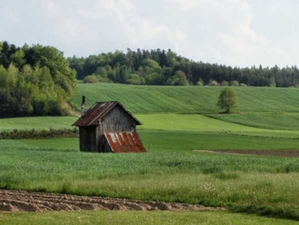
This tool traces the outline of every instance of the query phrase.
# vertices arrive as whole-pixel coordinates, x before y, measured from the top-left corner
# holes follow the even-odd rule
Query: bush
[[[169,85],[182,85],[184,86],[189,85],[186,75],[184,72],[179,70],[180,71],[176,71],[175,75],[169,78],[166,83]]]
[[[200,78],[198,82],[195,84],[198,86],[203,86],[204,84],[203,80]]]
[[[219,85],[217,81],[213,80],[211,80],[208,85],[209,86],[218,86]]]
[[[99,81],[96,75],[90,75],[86,76],[83,80],[84,83],[95,83],[99,82]]]
[[[235,80],[234,80],[230,82],[230,86],[239,86],[239,82]]]
[[[221,84],[221,86],[229,86],[229,83],[226,81],[222,81]]]

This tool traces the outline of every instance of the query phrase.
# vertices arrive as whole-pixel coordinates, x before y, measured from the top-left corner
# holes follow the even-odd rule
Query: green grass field
[[[188,87],[158,86],[137,86],[114,84],[89,84],[79,83],[77,93],[70,101],[79,108],[81,103],[81,96],[85,95],[87,100],[87,105],[90,106],[97,101],[120,101],[129,110],[134,113],[166,113],[205,114],[211,117],[225,121],[253,127],[269,129],[290,130],[299,131],[299,109],[298,105],[299,99],[299,89],[293,88],[274,88],[252,87],[234,87],[237,94],[237,106],[236,113],[228,115],[222,114],[218,114],[219,110],[216,106],[218,96],[223,87],[198,87],[194,86]]]
[[[139,134],[148,152],[158,152],[163,151],[174,152],[189,152],[192,150],[229,150],[227,149],[237,150],[298,150],[299,139],[259,137],[225,134],[218,134],[215,140],[215,133],[188,132],[189,131],[170,131],[148,130],[140,130]],[[64,150],[79,151],[79,144],[77,138],[66,138],[64,139],[29,140],[2,140],[2,146],[5,147],[14,146],[14,148],[32,148],[36,148],[40,150],[44,149],[48,150],[55,149]]]
[[[136,224],[137,225],[154,225],[161,224],[165,225],[169,224],[174,225],[193,225],[197,224],[210,225],[273,225],[271,224],[280,225],[294,225],[298,222],[293,221],[260,217],[251,215],[235,214],[231,214],[224,212],[118,212],[96,211],[82,211],[78,212],[50,212],[33,214],[29,213],[0,214],[0,218],[1,224],[14,225],[41,225],[39,224],[48,225],[52,225],[69,224],[67,225],[84,224],[119,225],[119,224],[126,225]]]
[[[299,126],[296,122],[299,118],[299,107],[297,108],[299,89],[265,88],[236,88],[239,103],[236,114],[218,114],[216,104],[221,87],[180,87],[134,86],[111,84],[89,85],[80,83],[77,95],[71,101],[80,105],[81,95],[86,95],[89,106],[94,101],[118,100],[136,116],[144,124],[137,129],[148,152],[144,154],[96,154],[79,152],[78,138],[35,140],[0,140],[0,188],[19,189],[38,191],[57,192],[127,198],[132,199],[199,203],[208,206],[223,206],[233,212],[243,212],[299,220],[299,199],[297,195],[299,175],[299,162],[298,158],[282,157],[235,155],[196,152],[191,150],[225,150],[229,149],[244,150],[299,150]],[[28,129],[69,128],[77,117],[34,117],[28,118],[0,119],[0,130]],[[240,219],[243,215],[218,212],[205,212],[201,218],[211,218],[205,224],[225,224],[211,220],[212,216],[228,222],[234,220],[238,224],[293,224],[289,221],[256,217],[251,215],[245,216],[249,221]],[[46,213],[35,215],[29,214],[0,214],[0,218],[6,221],[15,215],[31,220],[41,221],[54,214],[62,218],[69,217],[70,224],[76,223],[76,215],[85,215],[88,219],[97,214],[111,218],[112,213],[96,212],[80,212],[72,214]],[[192,213],[180,214],[176,218],[159,212],[154,216],[141,213],[137,216],[151,221],[155,216],[159,224],[161,218],[173,225],[174,221],[185,221],[188,216],[193,218]],[[119,212],[128,216],[128,221],[132,220],[137,214],[126,212]],[[194,220],[200,220],[198,216],[194,216]],[[114,221],[118,221],[116,216]]]
[[[207,116],[211,118],[213,118],[232,123],[259,128],[277,130],[285,130],[283,131],[289,130],[298,131],[299,129],[299,114],[297,113],[287,113],[284,112],[280,113],[245,113],[223,114],[208,114]]]
[[[272,123],[277,118],[268,116],[266,121],[264,120],[260,121],[260,127],[256,126],[256,127],[250,126],[254,123],[259,123],[255,119],[249,120],[245,116],[241,119],[248,121],[249,125],[244,125],[238,121],[238,114],[229,115],[217,114],[213,114],[216,118],[211,117],[210,115],[208,116],[197,114],[173,114],[175,113],[161,114],[156,113],[154,114],[136,114],[136,117],[145,124],[139,127],[140,130],[154,130],[177,131],[190,131],[207,133],[228,134],[251,136],[270,137],[299,138],[299,126],[297,130],[293,128],[298,125],[293,121],[289,123],[281,123],[279,127],[277,125],[276,129],[273,129]]]
[[[157,113],[153,114],[135,114],[135,116],[144,124],[138,127],[138,130],[147,130],[180,131],[208,133],[217,133],[217,135],[228,134],[235,135],[282,138],[299,138],[299,130],[295,129],[297,125],[294,120],[288,123],[282,122],[275,117],[267,117],[267,120],[260,121],[255,119],[258,118],[258,114],[255,114],[255,118],[251,120],[246,120],[247,116],[243,116],[238,114],[225,115],[219,114],[215,114],[207,116],[198,114],[186,114],[164,113]],[[45,129],[71,128],[71,126],[78,118],[70,115],[69,117],[40,117],[0,119],[0,125],[1,123],[0,131],[6,130],[11,131],[15,129],[34,129],[38,130]],[[256,127],[243,125],[239,120],[244,121],[249,121],[250,124],[257,123]],[[277,119],[278,123],[274,129],[272,123],[274,119]]]
[[[81,103],[81,96],[86,96],[87,104],[89,106],[98,101],[120,101],[129,110],[134,113],[153,113],[160,112],[191,113],[213,113],[218,112],[216,105],[219,94],[223,87],[211,87],[185,86],[181,87],[167,86],[138,86],[115,84],[89,84],[79,83],[76,95],[72,98],[71,102],[79,107]],[[274,113],[287,112],[294,112],[299,113],[298,101],[299,89],[293,88],[275,88],[253,87],[233,87],[236,91],[238,102],[237,112],[270,112]]]
[[[29,130],[30,129],[42,130],[43,129],[50,129],[71,128],[71,125],[75,122],[77,118],[75,117],[70,116],[54,117],[50,117],[46,116],[48,117],[30,117],[8,118],[0,118],[0,131],[6,130],[10,131],[16,129],[24,130],[25,129]]]
[[[78,151],[78,139],[56,139],[55,141],[45,140],[0,140],[0,150],[2,159],[0,165],[0,188],[69,193],[73,193],[81,195],[94,195],[134,199],[194,203],[199,203],[209,206],[222,206],[232,211],[239,212],[248,212],[279,217],[299,219],[297,191],[299,186],[299,162],[297,158],[243,156],[203,153],[189,151],[173,147],[167,148],[162,147],[156,148],[145,154],[104,154],[82,153]]]

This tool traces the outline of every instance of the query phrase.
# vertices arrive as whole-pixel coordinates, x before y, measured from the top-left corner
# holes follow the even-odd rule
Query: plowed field
[[[144,202],[140,201],[133,201],[121,199],[117,199],[97,197],[78,196],[74,195],[56,194],[49,193],[31,192],[22,191],[0,190],[0,211],[6,211],[10,212],[19,211],[29,211],[33,212],[40,211],[52,211],[54,210],[59,211],[63,210],[67,211],[78,210],[130,210],[149,211],[156,210],[179,211],[186,211],[215,210],[220,210],[220,208],[213,208],[205,207],[201,205],[197,205],[174,203],[155,202],[151,201]]]

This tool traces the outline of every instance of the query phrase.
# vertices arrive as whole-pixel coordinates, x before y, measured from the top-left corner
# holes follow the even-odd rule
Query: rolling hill
[[[154,113],[158,112],[191,113],[217,113],[219,110],[216,105],[219,93],[224,87],[175,86],[139,86],[116,84],[109,84],[105,83],[99,84],[86,84],[79,82],[76,94],[70,101],[79,108],[81,103],[81,96],[86,96],[87,100],[87,105],[90,106],[95,102],[100,101],[119,101],[129,110],[134,113]],[[238,102],[237,112],[270,112],[274,113],[289,112],[294,112],[299,113],[299,89],[293,88],[280,88],[258,87],[232,87],[236,90]]]

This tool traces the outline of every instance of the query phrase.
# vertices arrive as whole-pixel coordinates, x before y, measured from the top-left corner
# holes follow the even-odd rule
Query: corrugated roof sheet
[[[105,136],[109,144],[109,145],[114,153],[131,152],[146,152],[146,150],[143,145],[140,139],[138,134],[135,132],[128,132],[126,133],[105,133]]]
[[[137,125],[138,125],[142,124],[129,112],[118,102],[116,101],[112,101],[114,102],[97,102],[89,109],[88,110],[85,115],[80,117],[80,118],[72,125],[81,127],[82,126],[87,126],[98,125],[98,121],[100,120],[117,105],[118,105],[125,111],[135,120]]]

